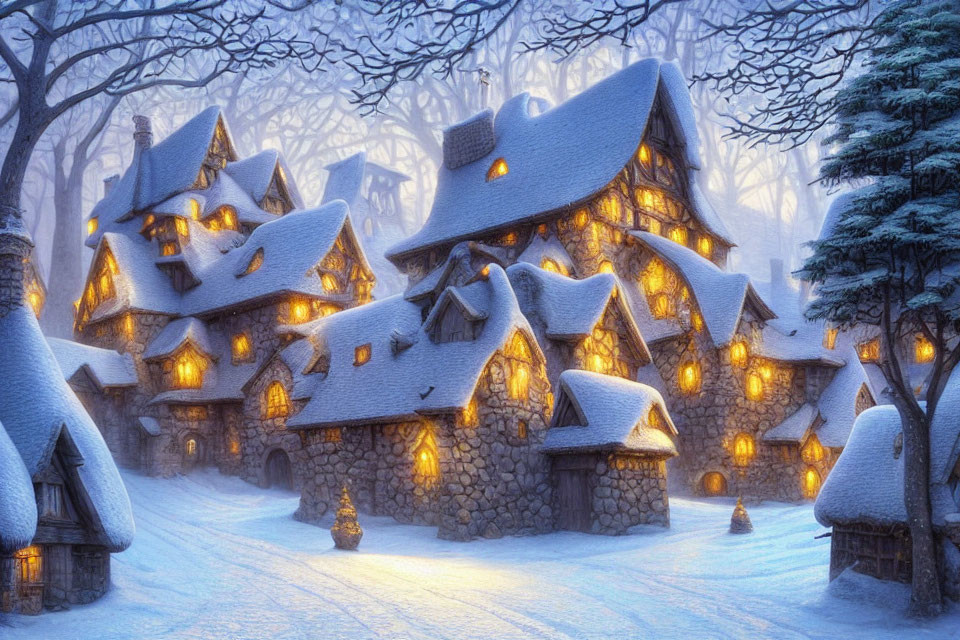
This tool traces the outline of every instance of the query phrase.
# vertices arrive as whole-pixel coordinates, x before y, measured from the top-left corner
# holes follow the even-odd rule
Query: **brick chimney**
[[[443,163],[446,168],[452,170],[471,163],[484,157],[494,149],[496,142],[494,130],[494,115],[492,110],[486,109],[466,120],[445,129],[443,133]]]
[[[152,130],[151,121],[148,116],[140,115],[136,115],[132,117],[135,127],[133,136],[135,143],[135,147],[139,152],[148,148],[152,145]]]
[[[113,175],[108,177],[103,180],[104,190],[104,197],[108,196],[120,177],[117,173]]]

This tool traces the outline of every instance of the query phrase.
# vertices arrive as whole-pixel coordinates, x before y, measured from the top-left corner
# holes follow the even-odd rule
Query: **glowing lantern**
[[[746,395],[749,400],[756,401],[762,400],[764,396],[764,387],[762,377],[756,373],[748,373],[746,380]]]
[[[179,217],[175,217],[175,227],[177,232],[180,236],[187,237],[189,234],[189,230],[187,222],[184,218]]]
[[[508,174],[509,172],[509,168],[507,163],[504,158],[497,158],[490,167],[487,173],[486,180],[489,181],[497,179]]]
[[[243,361],[249,358],[252,350],[250,340],[246,333],[238,333],[233,336],[231,342],[232,354],[234,361]]]
[[[669,239],[678,244],[685,245],[687,244],[687,229],[682,226],[674,226],[670,231],[669,235]]]
[[[727,485],[726,480],[722,474],[718,472],[708,472],[701,478],[701,488],[703,493],[707,496],[721,496],[727,494]]]
[[[284,417],[288,416],[290,412],[290,405],[288,396],[286,390],[281,382],[277,381],[272,381],[268,386],[265,395],[265,401],[262,405],[264,418],[269,419]]]
[[[189,199],[189,205],[190,215],[193,220],[198,220],[200,216],[201,210],[199,202],[195,199]]]
[[[711,238],[707,236],[702,236],[698,238],[697,248],[698,252],[703,256],[707,258],[711,257],[713,248]]]
[[[917,334],[915,341],[915,361],[918,363],[927,363],[933,361],[935,354],[935,349],[933,344],[922,334]]]
[[[415,479],[422,484],[429,486],[434,484],[439,477],[440,473],[436,444],[434,437],[428,427],[423,427],[419,437],[419,443],[414,450],[414,471]]]
[[[749,434],[741,432],[736,435],[734,439],[733,456],[734,454],[734,465],[741,467],[745,467],[752,461],[755,456],[755,445],[753,437]]]
[[[875,339],[859,344],[857,349],[860,360],[864,362],[875,362],[879,360],[879,352],[880,350],[879,339]]]
[[[747,344],[742,341],[731,343],[730,350],[730,356],[731,364],[740,367],[746,366],[748,357],[748,351]]]
[[[330,273],[324,273],[321,277],[321,281],[323,288],[326,293],[338,293],[340,290],[340,285],[336,276]]]
[[[372,348],[371,343],[365,343],[367,344],[360,345],[355,348],[355,353],[354,366],[360,366],[366,363],[370,360],[372,353]]]
[[[98,217],[91,217],[87,222],[87,231],[88,235],[93,235],[97,231],[98,227]]]
[[[825,330],[823,345],[824,347],[831,350],[835,349],[838,332],[838,329],[832,327]]]
[[[604,260],[599,267],[599,273],[607,273],[611,274],[614,273],[614,267],[610,261]]]
[[[588,221],[588,214],[586,209],[579,209],[574,216],[574,224],[576,228],[581,229],[585,227]]]
[[[300,324],[308,321],[311,317],[310,310],[310,304],[305,300],[299,298],[295,298],[289,304],[289,324]]]
[[[700,389],[701,377],[700,366],[695,360],[684,364],[678,369],[678,384],[681,391],[686,394],[696,393]]]
[[[205,368],[205,364],[199,355],[190,348],[185,348],[176,357],[173,370],[174,374],[173,384],[175,388],[185,389],[190,388],[198,388],[202,387],[203,371]]]
[[[648,145],[644,143],[640,147],[638,153],[638,159],[645,167],[649,168],[651,160],[651,154]]]
[[[823,447],[816,435],[812,434],[804,445],[801,450],[801,459],[808,464],[812,464],[820,461],[824,458],[825,452]]]
[[[809,499],[816,498],[821,485],[821,479],[819,473],[813,467],[808,467],[803,475],[802,484],[802,494],[804,498]]]

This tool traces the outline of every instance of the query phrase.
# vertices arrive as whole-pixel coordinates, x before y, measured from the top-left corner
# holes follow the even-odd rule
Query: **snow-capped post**
[[[358,522],[356,510],[351,501],[346,485],[343,485],[341,493],[340,501],[336,516],[336,520],[330,531],[336,548],[346,550],[355,550],[361,540],[363,532]]]
[[[753,530],[752,523],[740,497],[739,496],[736,505],[732,515],[729,532],[733,534],[740,534],[751,533]]]

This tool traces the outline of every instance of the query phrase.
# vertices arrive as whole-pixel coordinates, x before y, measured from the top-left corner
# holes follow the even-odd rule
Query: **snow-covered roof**
[[[159,436],[161,432],[159,421],[155,418],[147,416],[139,416],[137,419],[139,424],[144,432],[151,436]]]
[[[817,407],[823,423],[817,429],[817,437],[823,445],[829,447],[845,447],[856,419],[856,398],[861,388],[865,386],[875,401],[877,396],[872,389],[870,382],[864,369],[852,347],[848,346],[839,353],[846,363],[843,367],[837,370],[833,378],[817,400]]]
[[[135,386],[138,382],[137,374],[131,354],[122,354],[116,351],[82,344],[70,340],[48,337],[47,341],[59,365],[64,378],[68,380],[84,367],[101,388]]]
[[[27,307],[16,307],[0,319],[0,374],[5,383],[0,386],[0,421],[19,452],[28,473],[32,476],[43,470],[50,462],[54,448],[61,435],[66,432],[84,461],[76,470],[86,490],[108,545],[116,551],[128,547],[135,532],[130,502],[114,461],[98,429],[63,377],[57,362],[41,332],[33,313]]]
[[[37,524],[37,510],[31,477],[25,467],[17,449],[7,434],[2,424],[0,424],[0,489],[0,551],[9,552],[28,546],[35,533]]]
[[[590,335],[610,304],[616,305],[622,315],[626,329],[634,338],[634,343],[640,351],[639,355],[649,362],[650,355],[629,307],[624,300],[616,275],[603,273],[578,280],[544,270],[526,263],[517,263],[508,268],[507,272],[521,308],[532,323],[542,322],[546,337],[553,339],[571,339]]]
[[[716,346],[721,347],[731,342],[734,337],[746,302],[750,299],[765,320],[776,317],[752,287],[748,275],[723,271],[713,263],[688,248],[659,235],[641,231],[635,231],[630,234],[648,247],[681,276],[689,286],[699,308],[709,335]]]
[[[323,204],[338,199],[346,201],[352,210],[362,195],[363,180],[368,173],[384,176],[398,183],[411,180],[409,176],[368,160],[365,151],[360,151],[342,160],[329,164],[324,167],[329,173],[321,202]]]
[[[678,435],[660,393],[651,387],[624,379],[581,370],[568,370],[561,373],[559,381],[561,395],[570,401],[583,424],[576,426],[550,426],[541,450],[548,453],[559,453],[581,451],[618,450],[661,456],[675,456],[677,452],[673,439]],[[659,427],[650,424],[650,413],[653,408],[657,409],[663,424]]]
[[[490,265],[487,277],[456,288],[457,294],[475,310],[487,314],[482,330],[475,340],[433,343],[421,318],[421,307],[398,295],[333,314],[301,328],[310,338],[293,343],[280,354],[297,377],[303,377],[294,393],[311,398],[303,409],[287,421],[288,428],[365,423],[414,418],[418,415],[458,410],[467,406],[488,360],[518,330],[524,333],[537,357],[543,357],[530,327],[520,310],[505,272],[498,265]],[[309,355],[308,345],[321,345],[330,354],[328,375],[302,373]],[[367,343],[371,348],[370,359],[364,364],[355,367],[355,349]],[[399,334],[414,343],[396,354],[391,347],[391,342]]]
[[[203,206],[201,216],[205,218],[226,205],[232,207],[236,213],[237,221],[242,224],[258,225],[277,219],[279,215],[268,212],[260,208],[249,192],[244,188],[229,174],[222,172],[214,183],[207,189],[201,192],[187,192]]]
[[[800,408],[774,427],[765,432],[762,439],[766,442],[777,443],[800,443],[816,419],[818,414],[817,407],[810,403],[805,403]]]
[[[684,146],[688,166],[700,169],[699,142],[691,101],[681,72],[675,64],[647,58],[619,71],[558,106],[532,116],[529,93],[517,95],[503,104],[494,120],[495,147],[481,159],[453,169],[441,166],[433,206],[428,220],[419,231],[391,248],[387,255],[391,260],[415,250],[451,242],[513,225],[583,201],[610,183],[629,161],[641,142],[658,87],[662,88],[671,117]],[[694,213],[709,230],[730,243],[714,212],[700,210],[695,200]],[[493,159],[504,158],[510,172],[488,183],[486,175]]]
[[[148,360],[170,356],[188,341],[197,350],[209,356],[213,356],[213,350],[208,332],[205,324],[196,318],[188,317],[174,320],[167,324],[147,346],[142,356],[144,360]]]
[[[540,267],[545,259],[551,260],[566,270],[568,274],[575,275],[575,265],[562,243],[552,234],[546,238],[537,235],[517,258],[517,262],[524,262]]]
[[[451,249],[443,263],[437,266],[423,278],[408,288],[404,293],[405,300],[414,301],[431,296],[437,296],[458,268],[464,268],[465,263],[472,265],[479,262],[497,264],[501,266],[505,266],[505,258],[502,254],[502,250],[482,243],[471,241],[466,241],[457,244]]]

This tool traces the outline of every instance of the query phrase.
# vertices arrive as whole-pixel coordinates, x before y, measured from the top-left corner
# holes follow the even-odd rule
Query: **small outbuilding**
[[[554,416],[541,450],[552,458],[552,475],[554,483],[554,510],[558,515],[558,528],[606,534],[624,534],[632,525],[643,524],[669,525],[669,509],[666,479],[666,460],[678,453],[674,442],[677,432],[659,392],[646,385],[602,374],[579,370],[568,370],[561,374]]]

